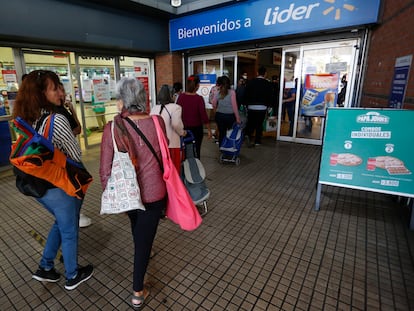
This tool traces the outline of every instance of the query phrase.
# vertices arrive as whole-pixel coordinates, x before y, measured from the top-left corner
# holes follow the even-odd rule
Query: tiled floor
[[[201,157],[208,176],[208,186],[212,193],[208,203],[209,210],[200,228],[193,232],[184,232],[166,219],[160,224],[154,247],[156,253],[149,265],[148,280],[152,286],[150,296],[142,310],[414,310],[414,232],[408,229],[408,208],[400,206],[391,196],[342,188],[324,187],[320,212],[314,211],[315,195],[320,147],[307,145],[278,142],[268,138],[263,145],[252,149],[242,148],[240,166],[219,164],[217,145],[205,140]],[[15,188],[13,176],[2,176],[0,180],[1,195],[0,204],[0,310],[130,310],[129,299],[131,293],[132,245],[128,219],[125,215],[99,216],[100,188],[98,180],[99,148],[85,152],[84,162],[96,178],[86,197],[83,212],[94,220],[92,226],[81,229],[79,257],[80,264],[91,263],[95,264],[95,273],[92,279],[70,292],[65,290],[63,280],[56,284],[44,284],[31,279],[31,273],[37,267],[42,249],[41,240],[47,235],[52,219],[42,207],[30,198],[20,195]],[[63,265],[57,260],[57,269],[63,273]]]

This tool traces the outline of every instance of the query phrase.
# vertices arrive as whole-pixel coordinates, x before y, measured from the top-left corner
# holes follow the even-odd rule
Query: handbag
[[[157,116],[152,116],[155,125],[162,156],[162,162],[164,171],[163,176],[166,186],[168,195],[167,202],[166,216],[172,221],[180,226],[182,230],[190,231],[194,230],[200,226],[202,219],[194,203],[176,169],[170,155],[167,142],[164,134],[160,126]]]
[[[145,207],[141,199],[140,190],[134,165],[131,160],[128,153],[119,152],[114,136],[114,121],[111,124],[111,132],[114,149],[114,153],[111,171],[111,174],[107,182],[105,189],[102,194],[101,201],[101,214],[116,214],[138,209],[145,211]]]
[[[16,188],[23,194],[27,196],[31,196],[37,198],[41,198],[45,194],[48,189],[55,187],[45,180],[36,177],[25,173],[17,168],[13,166],[13,172],[16,177]]]
[[[14,171],[16,176],[16,186],[21,193],[38,198],[43,196],[49,188],[57,187],[61,189],[71,196],[83,199],[89,186],[93,179],[82,163],[76,162],[69,158],[61,151],[52,144],[52,140],[55,114],[43,116],[38,123],[42,123],[47,118],[43,135],[39,134],[36,130],[21,118],[19,117],[13,120],[13,125],[19,136],[12,148],[10,159],[11,164],[15,167]]]

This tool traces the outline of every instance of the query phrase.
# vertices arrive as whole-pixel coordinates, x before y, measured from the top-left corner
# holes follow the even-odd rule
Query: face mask
[[[245,75],[241,77],[245,78],[243,79],[247,79],[247,75]]]

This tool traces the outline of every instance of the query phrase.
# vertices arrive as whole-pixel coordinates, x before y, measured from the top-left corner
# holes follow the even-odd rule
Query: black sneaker
[[[89,264],[88,266],[78,268],[77,274],[75,278],[68,280],[66,280],[65,289],[70,290],[74,290],[77,286],[91,278],[93,274],[93,266]]]
[[[33,279],[44,282],[58,282],[60,279],[60,274],[53,268],[50,270],[45,270],[44,268],[40,267],[39,267],[35,273],[32,276]]]

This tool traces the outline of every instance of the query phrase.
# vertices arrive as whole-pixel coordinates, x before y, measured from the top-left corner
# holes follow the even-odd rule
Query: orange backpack
[[[10,159],[11,164],[15,167],[16,181],[16,185],[23,194],[37,197],[41,197],[50,188],[54,186],[63,189],[68,195],[83,199],[89,186],[93,179],[82,163],[76,162],[69,158],[61,151],[53,146],[52,141],[53,129],[55,114],[47,116],[45,129],[43,135],[40,134],[21,118],[19,117],[13,120],[13,125],[15,129],[20,135],[12,147]]]

